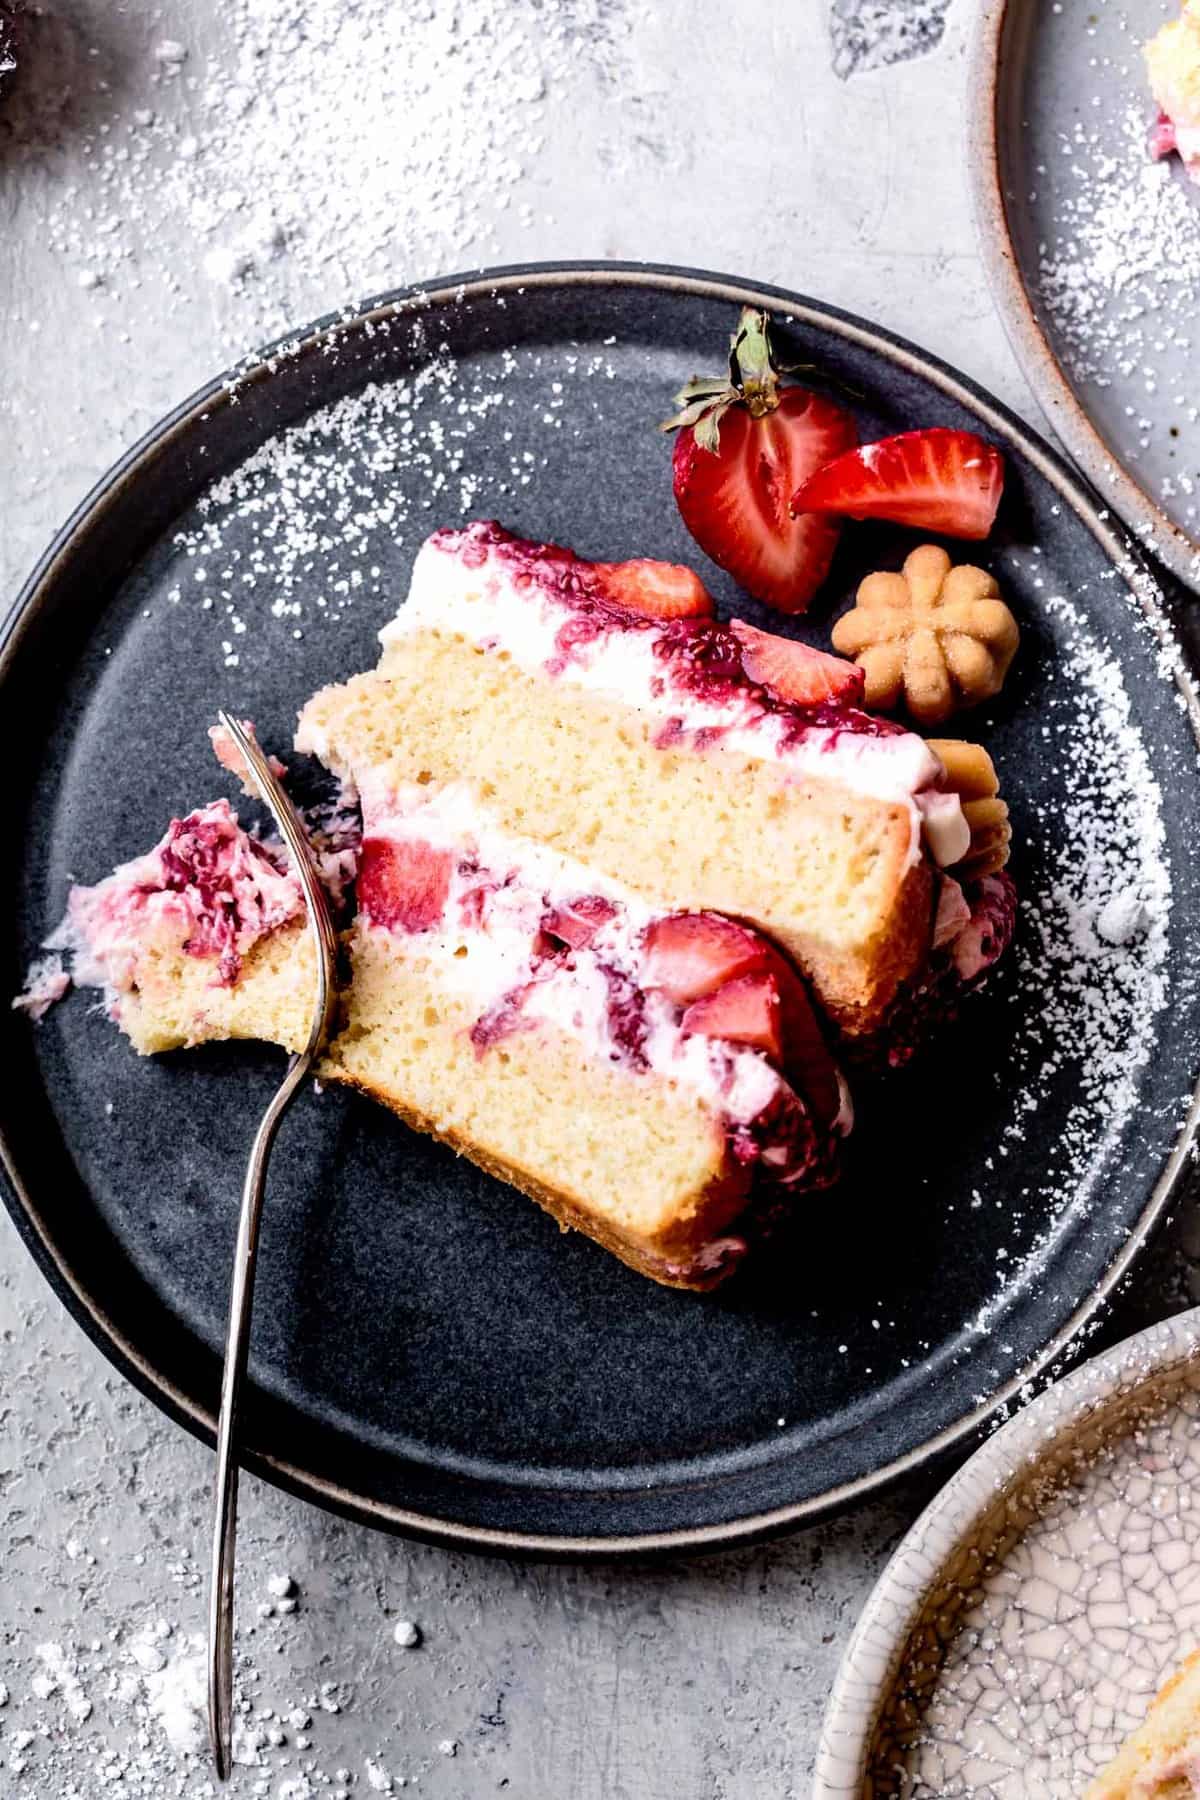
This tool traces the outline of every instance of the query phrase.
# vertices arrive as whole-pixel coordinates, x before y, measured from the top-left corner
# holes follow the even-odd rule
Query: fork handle
[[[243,1186],[234,1259],[217,1436],[217,1463],[209,1617],[208,1701],[211,1746],[219,1780],[228,1781],[232,1766],[232,1708],[235,1556],[239,1470],[236,1449],[239,1404],[247,1361],[262,1204],[270,1152],[280,1121],[312,1065],[311,1053],[292,1056],[283,1080],[261,1120],[252,1145]]]

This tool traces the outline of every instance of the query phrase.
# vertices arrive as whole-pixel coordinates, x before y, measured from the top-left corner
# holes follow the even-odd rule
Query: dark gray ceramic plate
[[[1177,0],[1113,0],[1052,6],[1041,0],[984,0],[979,12],[970,84],[974,125],[969,144],[981,245],[995,298],[1019,360],[1046,417],[1075,460],[1150,549],[1194,588],[1200,588],[1200,417],[1196,409],[1194,323],[1200,307],[1200,189],[1189,182],[1176,159],[1157,167],[1149,160],[1148,133],[1155,114],[1140,48],[1178,8]]]
[[[850,1172],[835,1196],[814,1201],[765,1265],[707,1299],[655,1288],[468,1165],[353,1097],[310,1094],[288,1119],[271,1169],[246,1427],[247,1462],[269,1478],[368,1521],[475,1546],[587,1552],[729,1543],[828,1513],[974,1433],[1103,1301],[1165,1206],[1192,1130],[1198,1048],[1190,953],[1199,873],[1195,711],[1160,667],[1155,602],[1135,603],[1115,569],[1122,548],[1061,462],[1007,414],[942,366],[862,323],[787,295],[721,278],[610,265],[506,272],[440,284],[321,327],[186,404],[126,457],[69,524],[25,589],[2,668],[14,858],[1,888],[9,986],[62,908],[71,875],[92,879],[154,839],[168,816],[222,790],[204,738],[218,704],[254,718],[266,743],[287,746],[297,705],[317,684],[369,664],[421,538],[433,525],[482,513],[599,556],[698,558],[672,506],[668,444],[653,429],[683,377],[717,363],[741,302],[768,304],[798,353],[853,393],[865,436],[930,422],[977,426],[1005,449],[1010,482],[988,559],[1008,585],[1026,636],[1003,702],[976,723],[1001,765],[1017,828],[1016,875],[1030,899],[1011,969],[916,1069],[862,1096]],[[277,1052],[232,1046],[141,1062],[79,994],[35,1027],[5,1015],[0,1120],[17,1225],[67,1304],[110,1356],[170,1413],[210,1434],[238,1184],[252,1125],[280,1071]],[[1174,896],[1141,949],[1070,949],[1109,890],[1137,880]],[[864,526],[848,533],[825,602],[803,628],[819,642],[866,568],[900,558],[912,537]],[[754,612],[720,573],[705,567],[723,604]]]

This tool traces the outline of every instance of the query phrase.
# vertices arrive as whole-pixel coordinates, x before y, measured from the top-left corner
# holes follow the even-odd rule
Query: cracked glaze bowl
[[[1050,1388],[994,1435],[944,1488],[904,1538],[868,1601],[843,1660],[822,1729],[813,1800],[1024,1799],[1075,1800],[1142,1719],[1157,1687],[1200,1640],[1200,1307],[1132,1336]]]

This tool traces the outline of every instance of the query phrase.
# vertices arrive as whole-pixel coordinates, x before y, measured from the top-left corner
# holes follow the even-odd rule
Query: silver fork
[[[308,928],[315,954],[316,980],[313,1021],[305,1050],[290,1059],[283,1081],[265,1111],[253,1141],[243,1186],[234,1261],[217,1436],[217,1466],[209,1618],[209,1723],[212,1752],[220,1781],[229,1780],[231,1765],[234,1594],[238,1485],[237,1438],[238,1410],[247,1358],[260,1221],[269,1156],[281,1117],[309,1073],[331,1030],[336,1002],[336,940],[326,897],[308,839],[292,804],[255,741],[236,720],[222,710],[219,720],[242,755],[247,775],[274,818],[305,896]]]

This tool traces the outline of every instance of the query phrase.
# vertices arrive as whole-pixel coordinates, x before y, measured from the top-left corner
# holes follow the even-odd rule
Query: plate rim
[[[980,101],[980,131],[967,137],[969,172],[977,239],[991,293],[1008,341],[1047,424],[1092,483],[1135,528],[1144,552],[1160,559],[1191,591],[1200,592],[1200,532],[1194,537],[1172,520],[1127,468],[1094,425],[1053,350],[1021,271],[1009,223],[1009,211],[1001,174],[999,116],[1004,89],[1003,54],[1006,33],[1017,12],[1017,0],[983,0],[974,24],[968,67],[968,93]]]
[[[1154,595],[1158,586],[1138,553],[1064,458],[1011,410],[936,356],[884,328],[790,290],[714,272],[640,262],[579,260],[504,265],[454,274],[391,290],[363,302],[355,311],[330,313],[280,339],[198,389],[140,437],[88,491],[38,559],[0,630],[0,686],[60,567],[91,520],[190,424],[245,384],[269,379],[281,353],[307,357],[346,333],[460,298],[487,298],[531,287],[610,285],[763,306],[799,323],[833,333],[930,381],[1030,461],[1083,523],[1133,590],[1148,621],[1163,642],[1175,641]],[[449,1547],[502,1554],[585,1560],[719,1550],[764,1540],[832,1516],[875,1495],[962,1444],[1066,1352],[1083,1326],[1102,1310],[1167,1209],[1200,1128],[1200,1083],[1145,1203],[1102,1277],[1045,1346],[986,1400],[897,1459],[808,1499],[714,1524],[606,1536],[518,1531],[460,1523],[363,1496],[310,1472],[283,1452],[250,1448],[241,1456],[243,1466],[279,1487],[358,1522]],[[0,1130],[0,1193],[19,1233],[67,1309],[109,1361],[164,1412],[210,1446],[215,1440],[215,1416],[155,1368],[97,1303],[46,1228]],[[1200,698],[1177,668],[1175,678],[1194,735],[1200,745]]]
[[[990,1437],[934,1496],[902,1538],[870,1592],[842,1658],[822,1719],[811,1800],[861,1800],[867,1756],[907,1643],[949,1556],[996,1503],[1001,1487],[1018,1480],[1098,1409],[1200,1359],[1200,1306],[1195,1306],[1135,1332],[1054,1382]],[[1129,1367],[1137,1359],[1137,1380],[1127,1385]]]

